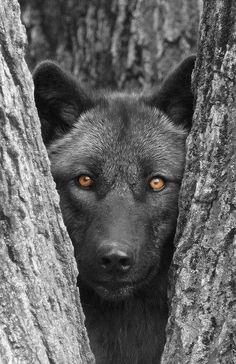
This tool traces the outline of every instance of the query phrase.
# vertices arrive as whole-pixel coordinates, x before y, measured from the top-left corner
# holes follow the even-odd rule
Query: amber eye
[[[149,182],[149,187],[154,191],[159,191],[163,189],[165,185],[165,181],[160,177],[156,177],[152,178]]]
[[[79,187],[86,188],[90,187],[92,186],[94,182],[92,178],[87,175],[81,175],[76,178],[76,181],[79,186]]]

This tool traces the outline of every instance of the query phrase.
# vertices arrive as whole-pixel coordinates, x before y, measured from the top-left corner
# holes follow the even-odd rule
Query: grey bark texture
[[[94,87],[103,88],[108,87],[121,89],[126,88],[140,88],[147,89],[155,83],[159,83],[171,68],[188,55],[196,51],[197,36],[201,4],[201,0],[96,0],[92,1],[82,0],[52,0],[48,1],[34,0],[20,0],[23,22],[26,26],[29,42],[27,61],[32,69],[40,60],[48,58],[57,60],[63,67],[77,76],[80,82],[88,84]]]
[[[17,0],[1,0],[0,5],[0,166],[0,364],[29,363],[82,364],[94,362],[84,325],[84,318],[81,307],[78,290],[76,286],[77,270],[73,254],[73,249],[62,220],[57,193],[50,172],[48,159],[42,142],[39,122],[33,99],[33,85],[31,76],[24,60],[26,41],[25,30],[20,21],[20,8]]]
[[[236,214],[236,73],[236,1],[225,0],[213,1],[205,0],[201,22],[198,54],[193,80],[193,87],[196,97],[196,108],[193,129],[187,141],[187,161],[180,199],[180,212],[176,237],[176,251],[174,256],[172,289],[173,293],[171,311],[167,331],[167,341],[161,363],[222,364],[232,364],[236,361],[235,272]]]

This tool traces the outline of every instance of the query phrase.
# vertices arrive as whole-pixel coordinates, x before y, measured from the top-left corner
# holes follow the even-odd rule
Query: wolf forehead
[[[142,97],[135,94],[119,93],[114,93],[104,97],[95,107],[86,112],[81,115],[70,130],[52,143],[48,149],[49,156],[51,160],[53,173],[62,172],[64,165],[68,171],[68,166],[71,165],[71,174],[78,164],[89,166],[92,168],[98,164],[106,165],[106,159],[113,160],[113,165],[126,167],[129,171],[136,170],[135,165],[138,163],[144,166],[146,162],[155,164],[149,168],[169,168],[174,167],[176,161],[181,165],[183,161],[185,149],[185,140],[188,132],[182,126],[176,125],[161,111],[154,107],[150,107],[143,102]]]

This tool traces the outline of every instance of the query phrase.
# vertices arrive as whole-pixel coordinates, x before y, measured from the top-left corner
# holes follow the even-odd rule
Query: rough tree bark
[[[94,1],[80,0],[52,0],[48,1],[34,0],[20,0],[23,21],[26,26],[30,45],[27,60],[32,69],[38,61],[47,58],[56,59],[64,68],[73,72],[81,82],[89,84],[94,87],[130,88],[137,87],[148,88],[154,83],[160,82],[169,70],[173,66],[191,53],[196,52],[196,47],[201,0],[98,0]]]
[[[73,249],[63,223],[59,207],[59,203],[50,171],[45,149],[42,143],[39,122],[33,99],[33,86],[31,76],[24,60],[24,54],[26,35],[20,20],[20,9],[16,0],[0,0],[0,138],[1,142],[0,149],[0,363],[35,363],[76,364],[94,363],[84,325],[84,318],[80,303],[78,290],[76,286],[77,270],[73,255]]]
[[[174,258],[174,273],[172,307],[167,332],[167,340],[162,363],[223,364],[232,364],[236,362],[236,345],[235,294],[233,290],[235,279],[235,267],[234,252],[236,240],[236,81],[236,3],[232,0],[205,1],[201,23],[199,46],[193,81],[193,87],[196,97],[196,106],[193,129],[187,143],[187,165],[180,198],[180,213],[176,238],[177,249]]]

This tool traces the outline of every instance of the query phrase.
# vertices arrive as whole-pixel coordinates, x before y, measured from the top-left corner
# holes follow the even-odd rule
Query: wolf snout
[[[121,243],[114,242],[106,243],[101,244],[98,249],[97,252],[98,265],[104,272],[112,274],[127,273],[131,268],[134,264],[134,255],[132,249],[127,246],[122,245]]]

